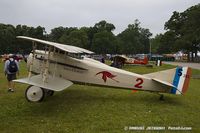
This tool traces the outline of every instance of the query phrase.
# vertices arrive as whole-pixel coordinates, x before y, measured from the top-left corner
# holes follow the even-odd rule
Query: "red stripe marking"
[[[189,82],[191,77],[191,68],[188,67],[188,69],[186,75],[185,80],[182,91],[183,93],[184,94],[187,90],[189,86]]]

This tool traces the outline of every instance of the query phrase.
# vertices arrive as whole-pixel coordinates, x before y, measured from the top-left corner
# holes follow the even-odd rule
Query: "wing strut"
[[[29,71],[28,76],[29,80],[32,75],[33,64],[35,56],[35,51],[37,47],[37,45],[33,40],[32,42],[33,52],[32,59],[31,59]]]
[[[49,70],[49,64],[51,49],[53,47],[49,46],[48,48],[48,52],[46,61],[45,62],[45,66],[43,76],[43,83],[47,82],[48,78]],[[45,48],[45,52],[46,54],[46,50]]]
[[[54,79],[57,69],[57,58],[55,58],[55,63],[54,68],[53,77]],[[54,56],[56,51],[56,47],[54,47],[53,54],[53,58]],[[60,50],[58,48],[58,54]]]

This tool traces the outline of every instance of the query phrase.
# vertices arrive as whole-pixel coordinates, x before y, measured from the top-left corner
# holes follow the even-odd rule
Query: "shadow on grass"
[[[129,106],[136,108],[138,107],[140,108],[144,106],[148,107],[149,108],[156,106],[163,108],[177,107],[182,106],[181,97],[179,96],[174,96],[166,94],[165,96],[165,100],[164,101],[160,101],[159,99],[159,95],[152,94],[147,92],[137,92],[137,94],[133,94],[129,91],[127,91],[119,90],[115,92],[115,90],[109,90],[109,92],[106,92],[106,89],[102,91],[103,90],[99,91],[98,89],[89,90],[91,89],[67,89],[66,91],[60,92],[55,93],[55,95],[50,97],[46,97],[44,101],[40,103],[31,103],[27,102],[28,107],[33,114],[53,115],[57,113],[62,112],[68,113],[72,111],[81,111],[86,110],[90,108],[98,109],[99,108],[106,108],[104,107],[110,108],[111,106],[115,106],[117,110],[117,108],[126,108]],[[121,93],[118,92],[121,91]]]

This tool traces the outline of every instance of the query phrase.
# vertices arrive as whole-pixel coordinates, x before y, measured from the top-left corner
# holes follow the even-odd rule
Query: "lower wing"
[[[23,83],[36,86],[46,89],[52,90],[55,91],[61,91],[67,88],[73,84],[71,81],[63,79],[63,78],[54,77],[50,75],[49,74],[48,78],[46,82],[43,82],[42,75],[36,75],[34,76],[33,76],[29,78],[25,78],[14,80],[12,81],[16,82]]]

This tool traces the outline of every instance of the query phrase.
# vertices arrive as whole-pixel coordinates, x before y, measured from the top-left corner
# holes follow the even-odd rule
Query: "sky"
[[[114,24],[116,28],[114,31],[115,35],[121,32],[127,28],[128,24],[133,24],[136,18],[141,22],[141,27],[149,29],[153,36],[160,33],[164,33],[164,26],[165,22],[169,20],[174,11],[183,12],[188,8],[199,3],[200,3],[200,0],[0,0],[0,23],[16,25],[19,24],[24,24],[30,26],[36,27],[40,25],[45,28],[48,33],[54,28],[59,26],[68,27],[81,27],[86,26],[88,27],[93,26],[101,20],[105,20],[109,23]]]

